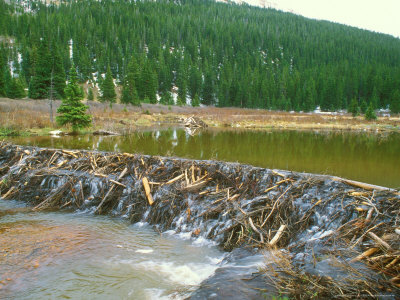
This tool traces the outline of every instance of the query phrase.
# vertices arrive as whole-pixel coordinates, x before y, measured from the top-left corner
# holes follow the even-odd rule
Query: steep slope
[[[19,52],[22,56],[22,64],[15,66],[14,73],[22,73],[28,84],[35,71],[35,65],[42,59],[38,54],[40,40],[45,41],[50,51],[57,45],[62,56],[65,69],[69,69],[71,56],[80,73],[81,80],[101,84],[101,79],[109,62],[114,76],[121,85],[127,72],[128,62],[134,57],[136,69],[135,84],[139,99],[156,99],[156,92],[161,96],[172,90],[178,91],[182,102],[189,101],[197,95],[203,104],[215,104],[221,106],[230,106],[310,111],[319,104],[323,110],[346,108],[354,97],[359,103],[372,102],[375,108],[386,107],[397,100],[400,87],[400,40],[392,37],[329,22],[310,20],[303,17],[271,9],[195,0],[171,1],[89,1],[66,1],[59,4],[44,5],[39,2],[30,1],[28,14],[22,10],[8,15],[7,22],[0,23],[0,34],[15,37],[18,45],[11,50],[3,48],[2,53],[9,60],[16,61]]]

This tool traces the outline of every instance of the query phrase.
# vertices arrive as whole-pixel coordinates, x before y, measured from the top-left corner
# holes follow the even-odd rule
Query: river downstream
[[[187,295],[203,280],[212,275],[223,255],[216,247],[203,240],[190,240],[188,235],[181,236],[167,233],[159,234],[148,225],[141,223],[131,225],[128,221],[104,216],[89,216],[85,213],[49,212],[32,212],[21,202],[0,199],[0,299],[58,299],[62,298],[81,299],[180,299]]]
[[[400,187],[400,133],[392,133],[342,132],[286,131],[218,130],[212,129],[202,131],[192,136],[182,128],[173,128],[162,130],[152,130],[140,132],[125,136],[108,136],[52,137],[48,136],[38,137],[20,137],[7,139],[16,144],[69,149],[84,149],[133,153],[138,153],[150,155],[173,156],[195,159],[210,159],[243,163],[261,167],[281,169],[293,171],[333,175],[377,185],[394,188]]]

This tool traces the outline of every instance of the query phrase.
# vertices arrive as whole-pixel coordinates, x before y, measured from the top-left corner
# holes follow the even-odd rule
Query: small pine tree
[[[20,78],[11,78],[11,79],[8,86],[7,87],[7,97],[11,98],[12,99],[21,99],[25,97],[26,97],[26,95],[23,83],[21,82]]]
[[[38,50],[38,60],[35,66],[34,75],[31,79],[29,83],[29,97],[33,99],[44,99],[48,98],[50,83],[51,79],[52,63],[51,57],[46,40],[41,40],[39,49]]]
[[[124,103],[128,104],[129,103],[137,106],[140,105],[139,99],[136,87],[137,81],[136,83],[135,78],[137,78],[137,68],[136,63],[134,58],[133,57],[128,65],[128,68],[127,73],[124,79],[124,82],[122,91],[121,102]]]
[[[174,103],[171,93],[167,91],[163,93],[160,100],[160,104],[169,105],[174,105]]]
[[[182,98],[184,97],[178,96],[177,100],[177,104],[178,106],[182,106],[186,105],[186,99]]]
[[[352,113],[352,116],[355,117],[358,115],[359,115],[359,108],[357,100],[354,97],[351,101],[350,105],[348,109],[348,112]]]
[[[197,107],[200,106],[200,100],[198,95],[196,93],[193,99],[192,98],[192,103],[191,103],[193,107]]]
[[[94,100],[94,97],[93,90],[94,89],[90,88],[88,90],[87,100],[92,101]]]
[[[114,84],[110,67],[110,65],[108,65],[107,70],[104,81],[103,80],[102,87],[102,100],[104,101],[108,101],[111,103],[110,104],[115,102],[116,100],[116,95],[115,88]]]
[[[60,115],[56,117],[56,120],[59,125],[71,124],[73,132],[76,132],[80,129],[88,127],[91,125],[91,116],[86,113],[88,106],[83,104],[81,101],[83,99],[80,87],[77,82],[78,81],[76,69],[72,66],[69,74],[70,78],[69,82],[65,90],[65,99],[63,99],[61,104],[57,111]]]
[[[366,111],[365,115],[365,119],[368,120],[376,120],[377,118],[377,117],[374,110],[373,105],[373,104],[371,101]]]
[[[361,113],[364,114],[365,114],[368,108],[368,106],[364,98],[361,102],[360,107]]]

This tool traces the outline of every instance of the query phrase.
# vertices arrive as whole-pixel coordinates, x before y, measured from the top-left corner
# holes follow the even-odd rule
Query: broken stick
[[[105,196],[101,202],[98,206],[95,211],[95,213],[101,213],[101,208],[102,206],[106,201],[109,196],[117,184],[116,184],[113,182],[112,181],[113,184],[110,189]],[[117,180],[118,181],[122,179],[124,177],[128,170],[126,167],[121,173]]]
[[[150,206],[154,203],[153,197],[152,197],[150,188],[149,183],[147,177],[143,177],[142,181],[145,191],[146,196]]]
[[[273,238],[269,243],[270,246],[272,246],[276,245],[279,240],[281,237],[286,227],[286,225],[281,225],[277,232]]]

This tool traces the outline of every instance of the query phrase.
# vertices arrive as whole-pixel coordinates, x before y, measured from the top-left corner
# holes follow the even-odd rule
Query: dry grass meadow
[[[186,117],[194,115],[199,117],[212,127],[264,129],[315,129],[338,130],[355,130],[394,131],[400,130],[400,116],[380,117],[375,121],[366,121],[363,116],[353,117],[349,114],[325,114],[284,112],[251,109],[204,107],[186,107],[158,105],[144,104],[140,107],[120,104],[113,104],[111,108],[108,103],[102,103],[88,100],[89,112],[93,117],[93,126],[89,131],[100,129],[121,132],[128,132],[134,130],[138,127],[152,126],[166,124],[178,124]],[[0,98],[0,128],[14,131],[43,134],[53,129],[61,129],[50,121],[49,106],[49,100],[16,100]],[[61,101],[54,101],[54,116]]]

